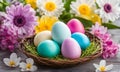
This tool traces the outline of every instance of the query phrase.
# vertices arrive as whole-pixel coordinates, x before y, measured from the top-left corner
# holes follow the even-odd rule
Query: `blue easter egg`
[[[37,48],[37,51],[40,56],[50,58],[56,57],[59,53],[60,55],[60,48],[58,44],[54,41],[50,40],[46,40],[41,42],[40,43]]]
[[[71,37],[71,32],[67,25],[65,23],[61,22],[57,22],[53,25],[52,30],[52,36],[53,40],[57,42],[58,44],[62,44],[62,43],[66,38]]]
[[[86,50],[84,49],[88,48],[89,44],[90,46],[90,41],[88,37],[84,34],[82,33],[77,32],[72,34],[72,38],[74,38],[79,44],[82,50]]]

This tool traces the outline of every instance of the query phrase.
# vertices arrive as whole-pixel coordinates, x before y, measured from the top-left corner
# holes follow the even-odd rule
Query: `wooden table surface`
[[[95,59],[84,64],[78,65],[74,67],[68,68],[57,69],[46,67],[39,67],[37,71],[34,72],[94,72],[95,70],[94,65],[93,67],[93,63],[97,63],[98,64],[100,60],[103,60],[100,58],[96,58],[98,59]],[[10,53],[8,52],[6,52],[0,51],[0,72],[20,72],[20,69],[18,68],[10,68],[5,66],[3,62],[3,58],[8,57],[9,57]],[[107,61],[107,64],[113,64],[114,66],[112,70],[109,72],[120,72],[120,51],[117,56],[113,58],[105,60]],[[113,40],[118,43],[120,43],[120,30],[118,29],[114,30],[109,30],[109,33],[113,34],[112,35]],[[20,52],[18,51],[16,51],[17,55],[21,57],[22,57],[23,60],[27,58],[27,57]],[[119,20],[115,22],[117,23],[116,24],[120,26]]]

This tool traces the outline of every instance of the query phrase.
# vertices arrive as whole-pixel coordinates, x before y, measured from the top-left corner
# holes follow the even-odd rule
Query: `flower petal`
[[[33,65],[34,63],[33,59],[32,58],[28,58],[27,60],[26,58],[26,63],[29,63]]]
[[[20,57],[15,61],[16,65],[17,66],[18,66],[20,62],[21,58]]]
[[[25,69],[26,67],[26,63],[22,62],[19,64],[19,66],[20,68]]]
[[[32,71],[36,71],[37,69],[37,67],[33,65],[31,69],[29,70]]]
[[[106,61],[105,60],[101,60],[99,65],[102,66],[106,66]]]
[[[111,65],[106,66],[106,71],[111,70],[113,68],[113,64],[109,64]]]
[[[16,53],[12,53],[10,56],[10,60],[11,60],[15,61],[17,58],[17,54]]]
[[[96,69],[99,68],[99,65],[94,63],[95,64],[93,64]]]
[[[27,70],[22,68],[21,71],[25,71]]]
[[[96,72],[100,72],[97,68],[95,71]]]
[[[3,61],[7,66],[11,66],[9,65],[10,59],[9,58],[4,58]]]

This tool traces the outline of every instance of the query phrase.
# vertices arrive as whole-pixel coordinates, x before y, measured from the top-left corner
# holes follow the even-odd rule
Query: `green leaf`
[[[71,11],[70,10],[70,5],[72,1],[77,1],[75,0],[66,0],[62,1],[65,2],[64,7],[67,12]]]
[[[2,1],[4,2],[0,2],[0,11],[4,11],[3,12],[5,11],[7,6],[9,6],[9,4],[4,0]]]
[[[4,11],[3,6],[4,5],[0,3],[0,11]]]
[[[93,24],[92,21],[84,19],[85,18],[78,17],[74,17],[80,20],[83,24],[85,28],[89,28],[92,27]]]
[[[102,25],[108,28],[109,29],[120,29],[120,27],[116,25],[115,25],[112,23],[103,23]]]
[[[99,8],[100,8],[98,4],[95,2],[96,7]]]
[[[59,18],[59,20],[65,22],[63,23],[67,23],[71,18],[72,20],[73,16],[72,14],[67,12],[63,12],[63,13]]]

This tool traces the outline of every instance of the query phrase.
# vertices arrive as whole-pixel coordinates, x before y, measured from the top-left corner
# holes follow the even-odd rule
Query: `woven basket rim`
[[[86,62],[90,60],[94,59],[98,57],[102,54],[102,48],[103,50],[102,45],[102,44],[101,40],[97,37],[91,34],[91,33],[87,31],[85,32],[90,34],[98,40],[99,40],[100,44],[100,46],[101,46],[99,51],[96,53],[92,55],[81,58],[75,59],[70,60],[72,59],[67,60],[69,59],[65,60],[58,60],[46,58],[44,58],[40,56],[39,57],[30,53],[26,51],[25,52],[24,46],[24,42],[25,40],[30,38],[34,36],[35,35],[26,38],[21,41],[20,44],[19,50],[25,54],[25,55],[34,59],[36,63],[40,64],[38,63],[40,63],[44,65],[46,65],[52,67],[56,67],[54,68],[58,67],[56,68],[61,67],[68,67],[73,66],[77,64]]]

